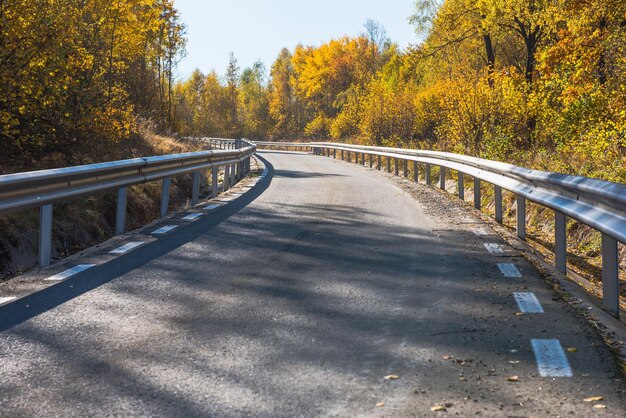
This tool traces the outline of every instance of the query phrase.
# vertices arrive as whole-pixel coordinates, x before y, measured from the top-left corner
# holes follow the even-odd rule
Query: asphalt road
[[[139,233],[124,241],[145,243],[123,254],[113,256],[106,247],[51,270],[50,275],[80,263],[96,266],[0,307],[0,415],[5,416],[390,416],[467,415],[498,416],[626,416],[625,386],[609,350],[581,319],[546,286],[536,269],[457,204],[431,201],[441,195],[420,185],[411,192],[388,175],[327,158],[295,153],[263,152],[269,172],[253,189],[217,209],[192,211],[161,223],[179,226],[162,236]],[[532,340],[555,341],[562,347],[568,364],[564,365],[548,353],[545,366],[533,351]],[[513,292],[533,293],[544,312],[520,314]],[[557,373],[570,365],[571,377],[541,377],[540,364]],[[505,277],[497,263],[513,264],[522,277]],[[204,214],[191,222],[181,219],[193,211]],[[23,283],[32,288],[46,271]],[[19,281],[0,290],[19,290]],[[438,404],[448,411],[431,412]],[[583,402],[596,395],[603,400]]]

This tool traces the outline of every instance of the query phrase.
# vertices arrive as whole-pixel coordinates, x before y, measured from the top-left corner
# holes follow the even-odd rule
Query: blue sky
[[[269,68],[283,47],[293,49],[297,44],[314,45],[345,35],[356,36],[364,31],[363,25],[368,17],[377,21],[385,27],[390,38],[402,47],[418,41],[417,37],[407,19],[413,11],[414,0],[263,0],[174,0],[187,27],[188,35],[187,55],[179,65],[179,77],[186,78],[196,67],[205,73],[215,69],[222,76],[228,63],[228,54],[232,51],[238,59],[240,68],[248,67],[259,58]]]

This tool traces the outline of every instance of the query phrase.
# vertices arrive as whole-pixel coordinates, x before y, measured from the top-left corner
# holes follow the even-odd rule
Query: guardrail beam
[[[53,207],[50,203],[49,205],[44,205],[40,207],[39,243],[39,266],[42,267],[50,266],[52,250],[52,234],[53,212]]]

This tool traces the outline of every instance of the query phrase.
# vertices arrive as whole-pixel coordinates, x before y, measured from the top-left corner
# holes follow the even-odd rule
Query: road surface
[[[273,417],[320,416],[626,416],[624,386],[611,353],[583,321],[550,291],[533,266],[457,204],[431,201],[441,195],[420,185],[411,193],[383,173],[323,157],[287,152],[262,152],[269,173],[251,189],[231,202],[205,210],[193,210],[126,238],[121,244],[139,242],[113,254],[104,248],[40,274],[27,285],[80,264],[88,268],[25,297],[0,306],[0,416],[250,416]],[[178,227],[157,236],[150,231],[170,224]],[[597,395],[603,400],[584,402]]]

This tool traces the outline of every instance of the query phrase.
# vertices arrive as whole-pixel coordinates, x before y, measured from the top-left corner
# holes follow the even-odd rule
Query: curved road
[[[147,243],[115,258],[104,248],[73,263],[92,263],[96,266],[0,308],[0,416],[286,416],[417,416],[444,414],[495,416],[626,416],[624,385],[612,356],[599,339],[548,287],[526,260],[453,204],[430,202],[439,193],[417,185],[412,193],[385,174],[330,159],[297,153],[263,152],[269,170],[266,178],[245,194],[187,224],[179,218],[163,221],[180,227],[158,238],[146,231],[126,239]],[[533,294],[544,312],[520,314],[513,292]],[[547,349],[537,356],[531,340],[562,346],[561,356]],[[505,277],[497,263],[514,265],[522,277]],[[545,371],[572,377],[541,377],[540,368]],[[604,397],[601,401],[583,402],[594,395]]]

